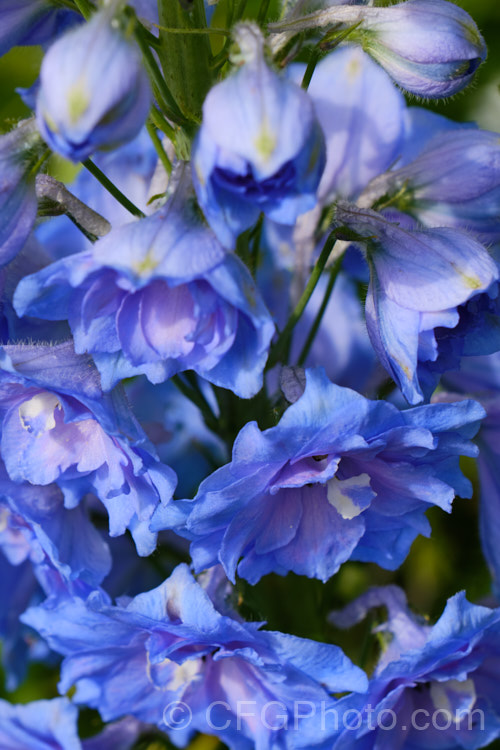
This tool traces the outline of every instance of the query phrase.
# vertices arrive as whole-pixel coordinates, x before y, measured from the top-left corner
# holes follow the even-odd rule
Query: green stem
[[[220,52],[213,57],[210,62],[210,66],[211,70],[216,71],[219,66],[221,67],[228,60],[229,54],[227,48],[227,42]]]
[[[317,47],[311,50],[309,61],[301,83],[301,87],[305,90],[309,89],[308,88],[313,74],[320,57],[321,53]]]
[[[164,149],[161,141],[157,133],[156,128],[151,122],[147,122],[146,127],[149,135],[152,141],[159,158],[167,174],[170,175],[172,171],[172,165],[169,158]]]
[[[319,44],[311,50],[309,60],[301,85],[303,89],[307,90],[317,64],[322,54],[333,50],[349,37],[350,34],[358,28],[360,21],[345,29],[337,30],[341,25],[339,24],[327,34]]]
[[[258,24],[261,25],[265,22],[269,8],[270,4],[270,0],[262,0],[260,6],[257,19]]]
[[[136,15],[135,16],[136,24],[139,25],[139,32],[144,42],[146,43],[155,50],[160,47],[160,42],[158,37],[156,36],[140,22]]]
[[[229,30],[220,28],[184,28],[166,27],[158,24],[153,24],[156,28],[169,34],[186,35],[221,35],[229,38],[231,34]]]
[[[94,5],[88,0],[74,0],[74,3],[87,22],[96,10]]]
[[[360,25],[362,21],[358,21],[350,26],[339,31],[337,30],[342,24],[338,24],[320,41],[319,46],[320,50],[331,52],[350,36]]]
[[[333,231],[327,238],[324,246],[310,276],[309,280],[299,300],[286,325],[280,334],[276,343],[271,352],[266,369],[269,369],[279,362],[283,352],[285,351],[294,328],[300,319],[313,293],[332,250],[336,240],[336,235]]]
[[[53,5],[59,8],[68,9],[74,11],[75,9],[75,4],[74,0],[53,0]]]
[[[245,12],[247,3],[247,0],[240,0],[239,4],[235,13],[235,20],[237,21],[241,20]]]
[[[158,103],[168,118],[182,125],[187,123],[186,119],[183,115],[162,74],[157,64],[154,56],[143,34],[141,25],[137,23],[135,37],[143,55],[144,63],[150,78],[154,93]]]
[[[41,167],[44,163],[52,154],[51,150],[47,148],[34,164],[29,173],[31,177],[32,176],[37,174]]]
[[[340,256],[335,261],[331,269],[328,283],[322,302],[299,357],[297,363],[300,367],[304,364],[319,329],[332,292],[341,266],[342,256]]]
[[[150,116],[151,120],[157,129],[161,130],[172,142],[175,146],[176,140],[176,131],[167,121],[156,108],[153,106],[150,112]]]
[[[83,162],[83,166],[96,178],[111,195],[133,215],[140,218],[144,218],[145,214],[128,199],[106,176],[89,158]]]
[[[192,124],[201,123],[202,104],[212,84],[212,73],[210,67],[211,51],[209,33],[199,31],[207,28],[204,4],[203,0],[165,0],[158,0],[161,46],[158,52],[165,80],[169,88],[173,93],[177,104],[184,117]]]
[[[171,380],[181,393],[200,409],[206,425],[214,432],[218,433],[219,424],[208,403],[199,390],[196,390],[188,385],[179,375],[174,375]]]
[[[259,263],[259,258],[261,246],[261,241],[263,225],[263,214],[261,214],[257,223],[253,230],[250,232],[249,239],[249,247],[251,248],[249,268],[254,278],[258,269]]]
[[[191,142],[188,135],[185,130],[180,128],[174,129],[154,106],[150,112],[150,117],[155,126],[165,134],[173,144],[175,148],[177,158],[183,161],[189,161],[190,157]]]

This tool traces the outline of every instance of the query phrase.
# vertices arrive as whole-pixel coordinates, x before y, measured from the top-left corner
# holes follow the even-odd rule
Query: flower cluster
[[[44,45],[39,77],[21,96],[33,114],[0,137],[0,634],[6,692],[20,687],[35,662],[51,677],[45,686],[34,678],[26,704],[0,700],[0,747],[9,750],[91,750],[213,746],[208,734],[232,750],[362,750],[483,747],[500,736],[500,537],[498,448],[500,368],[500,136],[406,103],[405,92],[423,99],[443,99],[465,88],[486,56],[485,42],[470,15],[447,0],[365,1],[341,0],[219,3],[215,0],[21,0],[0,2],[0,55],[19,45]],[[481,543],[492,577],[492,599],[471,604],[462,592],[450,597],[437,623],[414,615],[402,588],[372,585],[412,560],[414,542],[438,524],[446,528],[455,498],[473,497],[478,469]],[[73,182],[59,182],[52,154],[67,160]],[[366,645],[353,646],[362,627]]]

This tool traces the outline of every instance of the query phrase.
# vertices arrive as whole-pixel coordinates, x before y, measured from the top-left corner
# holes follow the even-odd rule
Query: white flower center
[[[55,394],[48,392],[42,392],[23,402],[19,407],[19,416],[22,427],[30,433],[38,436],[55,428],[56,424],[55,417],[55,410],[62,408]]]
[[[349,520],[361,514],[365,508],[364,504],[360,507],[352,500],[352,496],[356,491],[370,487],[370,478],[368,474],[364,473],[344,480],[340,480],[334,477],[327,482],[327,494],[328,502],[335,508],[342,518]]]

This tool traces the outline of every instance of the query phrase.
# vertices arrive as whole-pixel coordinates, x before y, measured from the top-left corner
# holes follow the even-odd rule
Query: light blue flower
[[[187,204],[178,205],[175,198],[154,215],[118,228],[96,243],[91,250],[64,258],[22,281],[16,290],[15,303],[18,314],[27,314],[49,319],[69,319],[77,352],[91,352],[101,375],[104,389],[109,389],[120,379],[144,372],[153,383],[162,382],[179,371],[192,369],[211,382],[230,389],[243,398],[251,397],[261,388],[263,370],[275,327],[248,270],[234,254],[226,253],[214,235]]]
[[[43,605],[29,609],[22,619],[42,634],[53,648],[64,656],[59,688],[64,692],[75,685],[75,702],[97,708],[105,721],[128,714],[157,725],[179,746],[185,746],[195,730],[217,735],[234,750],[293,748],[293,735],[302,729],[294,714],[296,701],[306,701],[318,710],[335,704],[330,692],[366,688],[366,675],[348,660],[338,647],[272,631],[261,630],[262,623],[246,623],[234,612],[220,613],[208,595],[214,581],[209,577],[206,590],[193,578],[186,565],[180,565],[160,587],[114,605],[104,593],[96,590],[85,599],[73,596],[52,596]],[[176,726],[178,715],[168,710],[180,705],[188,719]]]
[[[470,604],[463,591],[450,598],[438,622],[433,626],[412,614],[407,606],[404,594],[397,586],[370,590],[342,611],[333,615],[333,620],[342,627],[352,626],[374,607],[387,607],[388,620],[377,628],[387,647],[375,669],[366,695],[353,694],[338,701],[334,725],[330,716],[322,732],[318,729],[316,742],[309,737],[307,748],[343,750],[378,750],[383,747],[416,750],[438,747],[444,750],[477,749],[487,746],[500,735],[499,679],[496,669],[500,639],[500,610]]]
[[[480,490],[479,525],[482,549],[493,580],[493,588],[497,597],[500,593],[500,478],[498,454],[499,450],[498,434],[500,427],[500,351],[488,356],[474,356],[463,358],[460,370],[446,373],[443,377],[443,385],[445,392],[438,397],[444,400],[458,397],[467,398],[472,394],[481,402],[487,413],[476,439],[477,444],[480,450],[477,462]]]
[[[377,563],[384,568],[396,569],[405,558],[416,535],[429,533],[424,512],[433,503],[449,511],[455,493],[470,497],[472,487],[459,471],[458,454],[476,455],[476,448],[464,438],[474,435],[484,411],[474,401],[420,407],[402,412],[385,401],[370,401],[350,389],[332,385],[320,368],[306,371],[306,386],[303,395],[287,409],[277,426],[261,432],[255,422],[247,423],[235,440],[232,460],[203,481],[194,500],[172,501],[157,509],[152,522],[152,529],[172,528],[191,541],[191,553],[197,571],[220,562],[233,582],[236,573],[253,584],[269,572],[293,572],[327,581],[348,558]]]
[[[37,212],[37,200],[35,188],[35,167],[43,151],[43,145],[33,120],[25,120],[14,129],[5,135],[0,136],[0,267],[13,259],[23,247],[33,228]]]
[[[29,558],[34,565],[51,565],[69,580],[80,577],[94,585],[101,583],[111,569],[110,552],[103,538],[91,522],[84,505],[71,509],[65,508],[63,494],[56,485],[38,486],[26,482],[16,483],[10,480],[4,465],[0,461],[0,516],[1,520],[0,546],[12,564],[17,565]]]
[[[308,90],[326,139],[327,158],[318,193],[323,202],[330,197],[356,198],[360,192],[373,178],[391,167],[401,151],[405,120],[405,100],[387,74],[359,47],[349,45],[335,50],[320,61],[314,71]],[[304,73],[301,67],[297,73]]]
[[[0,745],[3,750],[45,750],[82,750],[77,730],[77,708],[66,698],[58,698],[51,700],[41,700],[22,705],[12,705],[0,699]]]
[[[124,33],[113,25],[110,8],[94,15],[88,23],[71,30],[53,44],[44,57],[40,74],[41,84],[37,99],[37,119],[41,134],[51,148],[72,161],[83,161],[99,148],[117,146],[134,138],[143,126],[147,116],[151,99],[149,84],[138,49]]]
[[[76,25],[81,19],[78,13],[70,10],[57,8],[55,3],[50,0],[3,0],[0,7],[0,56],[4,55],[13,47],[19,45],[23,46],[45,44],[53,40],[66,26]]]
[[[453,3],[442,0],[408,0],[386,8],[367,8],[362,12],[361,41],[364,48],[391,76],[403,89],[419,96],[427,98],[447,97],[463,89],[471,80],[487,53],[484,41],[475,23],[467,12]]]
[[[3,750],[67,750],[130,750],[134,745],[142,729],[141,724],[131,717],[107,726],[102,732],[81,742],[78,736],[78,714],[76,706],[65,697],[48,700],[41,700],[21,705],[10,704],[0,699],[0,744]]]
[[[25,678],[28,664],[31,658],[40,659],[40,639],[30,638],[31,630],[19,622],[19,617],[30,604],[35,604],[43,600],[43,593],[34,574],[31,562],[27,558],[21,563],[22,555],[29,555],[29,546],[22,534],[6,528],[0,538],[0,636],[2,644],[1,665],[5,675],[5,683],[8,691],[16,690]],[[12,564],[5,554],[6,550],[13,560],[15,553],[20,564]],[[5,522],[4,509],[0,507],[0,519]],[[48,649],[43,647],[43,657]]]
[[[441,117],[438,124],[443,124],[436,133],[428,132],[425,120],[417,130],[417,136],[422,147],[414,159],[408,160],[407,150],[403,149],[405,165],[384,174],[367,187],[368,194],[376,189],[379,194],[400,195],[400,199],[395,199],[393,205],[408,214],[427,227],[437,227],[448,226],[463,229],[488,245],[500,240],[500,222],[498,218],[500,202],[500,140],[497,133],[471,128],[461,128]],[[409,136],[413,140],[416,128],[411,128]],[[412,152],[415,148],[415,142],[409,145]]]
[[[321,129],[315,116],[313,103],[306,92],[270,69],[264,59],[263,38],[254,26],[241,26],[236,38],[243,50],[243,65],[226,79],[211,89],[203,105],[203,121],[192,150],[193,180],[198,199],[208,221],[222,243],[229,248],[234,247],[237,236],[256,222],[261,212],[278,223],[293,225],[298,216],[316,206],[316,193],[325,162],[325,146]]]
[[[111,536],[119,535],[130,529],[140,555],[150,554],[156,546],[156,536],[149,531],[149,521],[156,504],[173,496],[176,480],[174,472],[157,460],[152,447],[132,415],[122,393],[116,392],[106,398],[101,391],[98,374],[88,357],[80,357],[75,354],[71,343],[56,345],[9,345],[1,348],[0,381],[2,385],[0,403],[2,457],[11,480],[45,486],[55,482],[62,489],[66,508],[75,508],[86,493],[94,492],[108,510]]]
[[[339,203],[336,209],[336,223],[346,225],[366,238],[367,245],[366,256],[370,266],[371,276],[366,305],[366,320],[371,341],[382,363],[401,389],[406,399],[412,404],[419,403],[423,398],[417,367],[419,360],[434,361],[439,356],[435,329],[456,327],[459,321],[458,307],[486,292],[499,276],[498,267],[486,249],[470,235],[453,228],[443,227],[428,229],[412,228],[409,218],[397,222],[370,209]]]

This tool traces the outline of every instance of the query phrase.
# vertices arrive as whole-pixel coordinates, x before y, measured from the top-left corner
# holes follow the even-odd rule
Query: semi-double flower
[[[248,423],[236,438],[231,461],[203,481],[194,500],[175,500],[158,508],[151,524],[154,529],[171,528],[192,541],[191,552],[197,570],[221,562],[232,581],[237,573],[254,585],[265,573],[297,573],[327,581],[347,559],[375,562],[388,569],[396,569],[405,558],[415,537],[430,530],[424,512],[432,504],[449,511],[455,493],[469,497],[473,488],[459,470],[459,455],[477,455],[477,450],[466,438],[473,436],[485,411],[473,401],[461,401],[455,404],[432,405],[401,411],[385,401],[370,401],[352,390],[333,385],[320,368],[306,371],[305,393],[286,410],[278,425],[261,432],[255,422]]]

